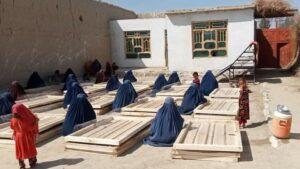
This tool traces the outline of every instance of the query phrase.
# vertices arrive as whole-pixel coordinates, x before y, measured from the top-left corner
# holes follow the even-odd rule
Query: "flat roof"
[[[199,13],[213,12],[218,11],[231,11],[240,10],[251,9],[255,9],[255,5],[254,4],[250,4],[248,5],[232,6],[223,6],[211,8],[207,8],[191,9],[174,10],[171,10],[164,13],[167,15],[175,15],[182,14]]]

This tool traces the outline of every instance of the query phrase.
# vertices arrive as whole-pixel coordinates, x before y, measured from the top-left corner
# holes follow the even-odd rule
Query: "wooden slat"
[[[214,90],[210,95],[211,98],[225,98],[238,99],[240,95],[239,88],[218,88]]]
[[[189,87],[189,86],[184,85],[182,86],[173,86],[169,89],[160,91],[161,92],[156,93],[157,96],[165,96],[180,97],[184,97],[184,95],[186,91]]]
[[[100,96],[96,98],[95,98],[91,101],[91,105],[92,105],[94,109],[100,109],[106,107],[110,105],[112,105],[112,104],[114,100],[114,96],[107,95],[104,95]]]
[[[99,124],[101,123],[96,123],[99,125],[91,125],[76,132],[64,138],[66,142],[86,143],[102,145],[114,146],[118,146],[125,142],[139,132],[149,126],[153,118],[145,118],[143,119],[139,118],[121,117],[117,117],[117,116],[112,119],[111,119],[105,123]]]
[[[202,120],[196,119],[191,121],[191,125],[189,127],[182,130],[173,146],[174,151],[175,150],[200,151],[201,152],[205,151],[228,152],[235,152],[239,153],[243,151],[241,140],[240,130],[237,126],[237,121],[215,120]]]
[[[147,85],[143,85],[133,84],[133,86],[135,90],[137,93],[141,93],[145,91],[150,89],[151,88]],[[112,95],[116,95],[117,94],[117,90],[112,91],[108,92],[108,94]]]
[[[64,96],[57,96],[51,95],[47,95],[43,97],[29,99],[18,101],[16,102],[24,104],[27,108],[33,108],[47,105],[55,103],[62,102],[64,98]]]

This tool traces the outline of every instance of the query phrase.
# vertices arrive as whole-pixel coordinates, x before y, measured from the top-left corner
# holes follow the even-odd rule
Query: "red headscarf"
[[[36,134],[38,133],[38,118],[27,108],[22,104],[18,103],[14,105],[13,104],[12,111],[13,114],[18,116],[18,119],[14,118],[11,120],[14,120],[14,123],[18,123],[19,128],[21,131],[19,132],[32,132]]]

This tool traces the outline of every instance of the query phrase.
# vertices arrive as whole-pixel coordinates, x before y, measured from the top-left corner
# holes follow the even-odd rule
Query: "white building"
[[[111,52],[113,61],[122,67],[130,67],[134,68],[141,67],[168,67],[171,71],[175,70],[180,71],[192,71],[217,70],[222,69],[234,61],[255,38],[254,6],[250,5],[245,6],[227,7],[221,7],[208,9],[186,10],[180,10],[168,11],[160,18],[152,18],[121,20],[110,21],[111,39]]]

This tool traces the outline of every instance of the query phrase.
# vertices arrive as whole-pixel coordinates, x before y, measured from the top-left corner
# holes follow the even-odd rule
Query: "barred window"
[[[125,32],[126,58],[150,58],[151,56],[150,37],[150,31],[128,31],[126,32]]]
[[[193,39],[192,37],[193,49],[193,57],[210,57],[227,56],[227,21],[209,21],[207,22],[196,22],[192,23],[192,31]]]

